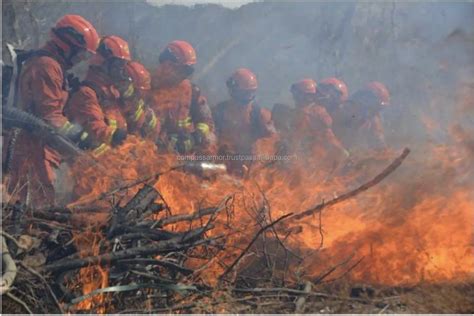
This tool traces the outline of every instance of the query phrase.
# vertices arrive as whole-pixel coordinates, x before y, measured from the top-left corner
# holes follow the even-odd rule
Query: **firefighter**
[[[287,135],[291,132],[291,127],[290,125],[292,120],[291,118],[294,113],[294,108],[293,108],[286,104],[278,103],[273,106],[271,114],[271,118],[278,133],[282,135]]]
[[[75,15],[64,15],[51,30],[50,39],[40,50],[33,52],[23,65],[18,80],[18,103],[16,104],[19,108],[40,118],[58,130],[58,132],[72,139],[72,133],[79,137],[79,130],[63,114],[63,109],[68,97],[65,76],[66,71],[76,64],[87,59],[90,55],[95,53],[99,41],[99,37],[93,25],[81,16]],[[61,158],[59,154],[46,145],[44,140],[41,136],[22,130],[16,140],[16,145],[8,150],[13,153],[10,181],[8,187],[9,193],[17,193],[21,202],[26,202],[37,207],[54,204],[55,196],[54,187],[55,171],[59,166]]]
[[[214,153],[216,142],[214,132],[214,125],[210,108],[205,97],[201,95],[199,88],[190,81],[190,77],[194,71],[194,66],[196,62],[196,54],[194,49],[188,42],[176,40],[169,43],[159,56],[159,65],[152,78],[151,106],[161,121],[161,127],[159,147],[165,150],[182,154],[207,153]]]
[[[369,83],[363,88],[353,94],[348,101],[344,103],[341,110],[341,114],[337,116],[335,124],[335,132],[347,148],[385,149],[387,147],[385,141],[383,125],[380,113],[390,103],[390,93],[384,84],[375,81]]]
[[[118,36],[105,36],[101,40],[95,56],[90,60],[89,67],[85,80],[76,87],[67,105],[65,112],[70,120],[81,125],[88,132],[88,142],[95,156],[99,156],[109,148],[120,145],[125,140],[127,133],[127,123],[121,112],[119,101],[121,94],[125,94],[133,81],[125,70],[127,63],[131,60],[128,43]]]
[[[307,78],[294,83],[291,87],[291,91],[295,104],[295,112],[293,116],[293,121],[291,125],[290,145],[297,151],[302,150],[304,154],[308,154],[312,157],[329,157],[338,159],[343,157],[347,157],[348,153],[343,147],[341,143],[332,131],[332,119],[325,108],[316,103],[317,85],[313,79]]]
[[[347,86],[344,81],[334,77],[330,77],[322,80],[318,82],[318,87],[316,95],[317,103],[325,108],[329,115],[334,119],[334,117],[340,109],[342,104],[347,101],[348,97],[348,90]]]
[[[220,103],[214,108],[213,115],[216,126],[216,134],[219,142],[218,149],[218,154],[222,156],[251,155],[253,152],[253,146],[258,139],[272,136],[276,133],[271,118],[271,113],[266,109],[262,108],[256,104],[255,99],[258,86],[257,78],[253,72],[245,68],[239,68],[229,77],[226,83],[230,97],[230,99]],[[244,175],[252,160],[235,160],[231,159],[226,159],[227,168],[230,172],[236,175]]]
[[[147,69],[141,64],[135,61],[132,61],[126,64],[126,71],[132,79],[132,84],[128,88],[121,96],[121,105],[122,111],[127,121],[128,129],[129,133],[133,133],[145,138],[147,138],[155,141],[159,138],[160,123],[153,110],[148,106],[148,98],[151,88],[151,76]]]

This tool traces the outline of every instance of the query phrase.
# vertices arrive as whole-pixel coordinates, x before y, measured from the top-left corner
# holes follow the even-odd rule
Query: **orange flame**
[[[474,194],[472,176],[472,154],[454,138],[453,144],[426,148],[417,148],[397,171],[375,187],[353,199],[324,210],[322,214],[322,230],[317,216],[284,224],[294,228],[286,242],[291,249],[302,255],[305,276],[315,278],[329,267],[353,255],[355,260],[363,258],[360,264],[351,270],[349,275],[353,280],[391,285],[416,283],[422,281],[455,281],[473,277],[474,267],[473,219],[474,215]],[[302,210],[346,192],[370,179],[386,166],[397,153],[392,151],[354,155],[352,164],[330,171],[320,170],[317,157],[299,157],[294,160],[256,166],[247,178],[241,179],[225,176],[210,180],[179,171],[163,174],[155,185],[175,214],[188,214],[201,208],[218,205],[226,194],[234,194],[232,206],[221,214],[215,228],[209,235],[234,233],[228,237],[226,251],[202,271],[200,276],[212,283],[224,270],[220,263],[231,263],[259,229],[256,223],[258,216],[275,219],[287,213]],[[85,200],[84,196],[95,198],[123,183],[119,179],[136,179],[170,167],[177,162],[171,155],[158,155],[151,145],[133,138],[120,148],[112,150],[100,160],[108,169],[102,175],[96,167],[78,164],[72,169],[78,184],[79,201]],[[172,226],[174,230],[189,229],[189,223]],[[126,191],[129,199],[138,188]],[[189,262],[192,267],[199,267],[203,262]],[[324,238],[321,249],[321,232]]]
[[[97,289],[108,287],[108,270],[98,266],[89,266],[80,269],[77,281],[73,286],[82,286],[82,294],[86,295]],[[83,257],[99,255],[100,251],[100,242],[103,238],[102,234],[91,231],[83,232],[75,236],[75,243],[79,250],[79,255]],[[86,299],[78,303],[74,308],[79,311],[84,310],[91,310],[96,307],[97,314],[103,314],[107,311],[104,305],[105,301],[105,294],[99,294]]]

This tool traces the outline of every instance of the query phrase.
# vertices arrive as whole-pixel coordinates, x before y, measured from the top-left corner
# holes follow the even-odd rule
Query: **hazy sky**
[[[237,8],[247,3],[252,2],[251,0],[250,1],[240,0],[220,0],[222,1],[216,0],[147,0],[148,2],[159,5],[170,4],[177,4],[191,6],[195,4],[199,4],[210,3],[220,4],[226,7],[233,8]]]

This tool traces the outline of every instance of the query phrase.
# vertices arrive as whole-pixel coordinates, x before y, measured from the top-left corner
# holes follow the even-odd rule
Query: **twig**
[[[227,207],[227,203],[233,198],[232,195],[226,195],[216,209],[211,215],[207,222],[204,226],[204,230],[205,228],[206,232],[211,225],[211,224],[216,218],[220,211],[226,207]]]
[[[244,288],[235,288],[231,290],[234,292],[257,293],[274,292],[282,292],[290,294],[301,295],[315,296],[326,297],[333,297],[330,295],[325,293],[308,291],[292,289],[290,288],[248,288],[250,289]]]
[[[190,221],[201,218],[202,217],[206,215],[210,215],[213,214],[219,210],[218,208],[212,207],[213,208],[208,208],[202,209],[197,211],[192,214],[186,215],[188,214],[178,215],[172,216],[161,219],[154,223],[154,225],[150,228],[153,228],[157,226],[163,226],[183,221]]]
[[[361,263],[364,258],[365,257],[362,257],[350,267],[341,275],[332,279],[324,281],[323,283],[325,283],[334,282],[334,281],[342,278],[355,268],[355,267]]]
[[[348,297],[343,297],[335,295],[332,295],[320,292],[306,292],[302,290],[298,290],[287,288],[235,288],[231,290],[234,292],[251,293],[266,293],[279,292],[291,294],[296,295],[305,295],[308,297],[319,297],[328,298],[346,301],[367,302],[367,299]],[[395,299],[400,297],[394,296],[392,297],[385,297],[377,299],[372,299],[371,302],[382,302],[389,299]]]
[[[275,227],[271,227],[272,231],[275,237],[279,243],[286,253],[289,253],[299,260],[302,260],[302,258],[286,247],[275,229]],[[272,221],[271,205],[266,196],[265,193],[258,183],[256,182],[257,187],[262,195],[262,197],[264,201],[268,208],[268,216],[270,221]]]
[[[172,270],[175,270],[185,275],[189,275],[195,272],[191,269],[186,268],[172,262],[155,259],[141,258],[136,258],[132,259],[129,259],[121,260],[118,262],[128,264],[138,263],[142,264],[159,265]]]
[[[19,243],[13,236],[7,233],[2,230],[0,230],[0,235],[4,236],[5,237],[9,240],[13,242],[17,248],[18,247],[20,249],[27,249]]]
[[[314,284],[318,284],[320,282],[332,273],[338,268],[348,263],[354,256],[354,254],[353,254],[341,262],[330,268],[315,279]]]
[[[397,158],[387,167],[379,174],[371,180],[362,185],[355,189],[327,202],[324,202],[302,212],[299,212],[292,217],[292,219],[298,220],[322,211],[325,208],[336,204],[351,198],[367,190],[381,182],[385,178],[389,175],[399,167],[410,152],[409,148],[405,148],[400,156]]]
[[[388,302],[383,308],[384,309],[382,309],[377,313],[379,314],[383,314],[387,309],[390,305]]]
[[[6,293],[7,296],[13,300],[18,303],[31,315],[33,315],[33,313],[30,309],[26,304],[25,302],[24,302],[20,299],[15,296],[11,293]]]
[[[43,276],[35,270],[31,268],[20,262],[20,266],[32,274],[40,279],[45,285],[48,289],[59,310],[62,314],[65,314],[64,309],[63,311],[62,307],[52,289],[49,284]]]
[[[273,226],[279,222],[293,215],[293,213],[289,213],[289,214],[284,215],[279,218],[273,222],[261,228],[254,237],[244,250],[241,253],[238,257],[225,271],[219,278],[221,280],[228,274],[241,259],[245,254],[251,247],[258,238],[264,231]]]

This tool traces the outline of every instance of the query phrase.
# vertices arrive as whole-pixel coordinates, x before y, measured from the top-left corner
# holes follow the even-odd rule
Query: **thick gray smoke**
[[[76,13],[84,16],[96,25],[101,34],[116,34],[130,41],[134,56],[152,69],[157,63],[159,53],[166,43],[174,39],[183,39],[192,43],[198,52],[198,66],[196,81],[213,105],[227,97],[225,80],[236,67],[249,67],[256,73],[260,82],[258,99],[261,106],[270,107],[277,102],[290,102],[289,85],[301,77],[312,77],[316,80],[335,75],[345,79],[352,93],[368,81],[377,80],[384,82],[392,92],[393,107],[385,111],[383,116],[388,142],[396,146],[428,140],[439,141],[445,139],[451,125],[459,124],[472,129],[472,111],[466,117],[461,110],[472,108],[467,105],[460,110],[458,96],[461,89],[471,97],[474,71],[474,4],[470,2],[427,2],[335,3],[331,2],[305,3],[283,3],[263,2],[251,3],[233,10],[217,5],[198,5],[191,7],[167,5],[158,7],[142,2],[127,3],[123,2],[67,1],[58,2],[42,1],[23,3],[19,1],[3,1],[3,27],[4,41],[13,41],[29,49],[45,41],[52,24],[64,13]],[[435,122],[438,128],[435,132],[428,132],[422,122]]]

